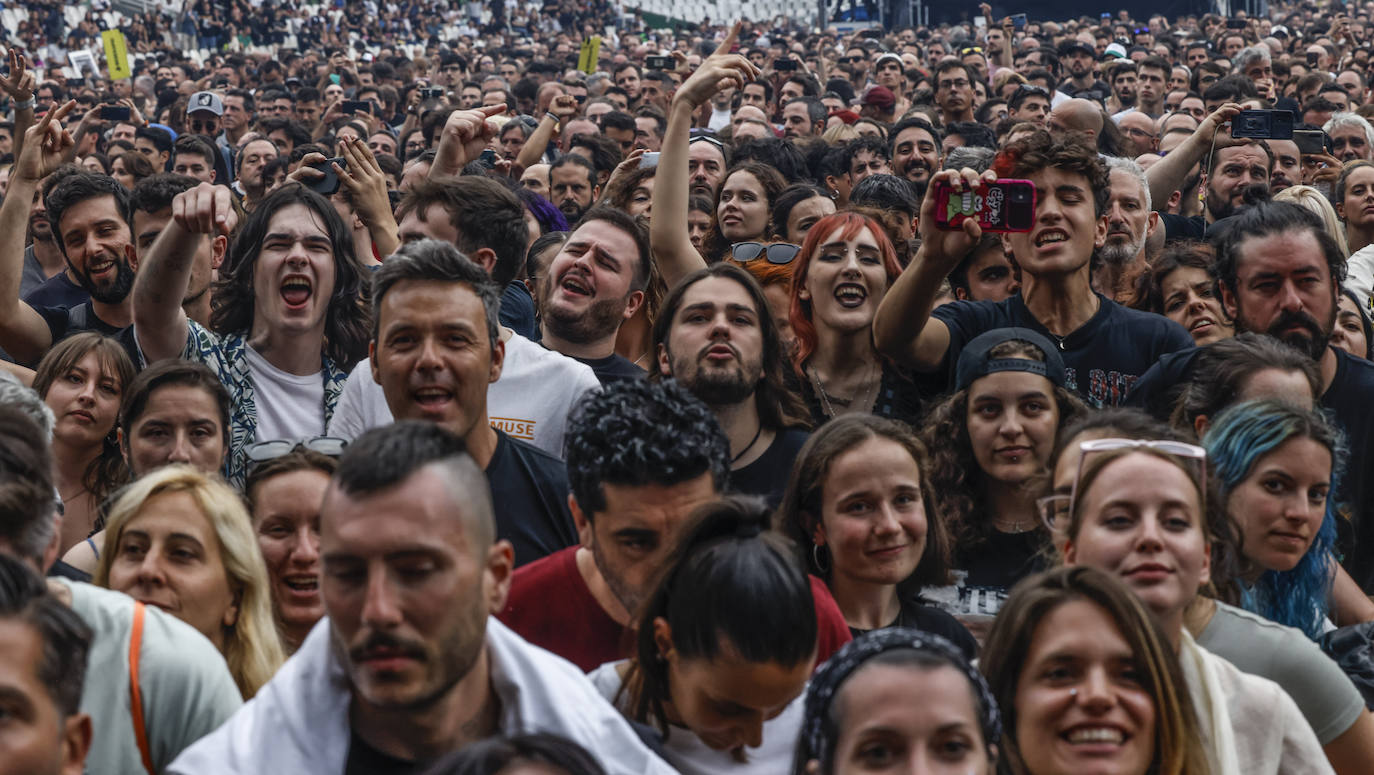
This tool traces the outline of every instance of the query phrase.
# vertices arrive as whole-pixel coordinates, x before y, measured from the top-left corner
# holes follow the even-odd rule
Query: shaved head
[[[1095,138],[1102,131],[1104,118],[1102,109],[1095,103],[1086,99],[1074,98],[1062,102],[1052,109],[1047,123],[1052,131],[1066,131],[1086,133]]]

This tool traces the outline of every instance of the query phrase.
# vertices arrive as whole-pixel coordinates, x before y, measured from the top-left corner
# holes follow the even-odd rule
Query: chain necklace
[[[870,363],[869,374],[869,379],[862,383],[860,390],[853,398],[847,401],[838,397],[833,397],[828,394],[814,366],[807,366],[807,372],[821,400],[824,414],[832,419],[838,415],[831,401],[838,403],[855,411],[863,412],[872,410],[881,382],[881,373],[877,378],[873,377],[874,366]]]

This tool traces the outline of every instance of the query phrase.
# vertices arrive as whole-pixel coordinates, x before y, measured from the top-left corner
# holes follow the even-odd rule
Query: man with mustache
[[[942,139],[938,131],[924,117],[912,116],[898,122],[891,131],[892,143],[890,151],[892,160],[893,174],[907,179],[924,187],[932,174],[940,168],[941,163],[940,148]]]
[[[1093,275],[1093,283],[1098,292],[1113,298],[1129,292],[1122,278],[1135,274],[1131,270],[1143,268],[1147,259],[1146,247],[1149,236],[1156,231],[1159,221],[1159,214],[1152,211],[1144,170],[1131,159],[1119,157],[1107,157],[1111,193],[1107,210],[1108,228],[1106,240],[1097,253],[1102,262]]]
[[[1242,110],[1238,104],[1226,103],[1208,116],[1190,136],[1147,170],[1151,199],[1165,227],[1153,235],[1151,248],[1156,251],[1167,239],[1203,239],[1216,221],[1235,215],[1245,204],[1247,199],[1267,198],[1270,178],[1274,162],[1273,153],[1267,145],[1254,139],[1230,137],[1229,121]],[[1184,216],[1163,212],[1170,198],[1183,182],[1189,171],[1200,162],[1204,163],[1204,206],[1202,215]]]
[[[19,239],[5,241],[0,251],[0,346],[20,363],[35,364],[54,343],[74,333],[91,329],[119,339],[136,363],[142,362],[130,328],[132,321],[131,291],[134,278],[130,194],[110,176],[82,171],[65,176],[45,197],[48,221],[59,248],[80,285],[91,295],[89,301],[69,309],[57,307],[34,307],[20,299],[24,249]],[[56,171],[73,140],[59,122],[76,106],[74,101],[50,111],[27,132],[21,153],[12,170],[9,192],[0,208],[0,234],[22,235],[29,214],[27,209],[43,178]]]
[[[549,265],[545,278],[538,286],[538,306],[542,345],[589,365],[603,385],[616,380],[643,378],[646,370],[615,352],[615,341],[621,325],[632,317],[643,303],[650,269],[649,233],[630,215],[610,207],[598,206],[589,210]]]
[[[292,773],[311,774],[421,772],[444,755],[489,737],[537,730],[566,737],[585,748],[611,775],[665,775],[673,770],[644,745],[618,711],[600,697],[583,672],[524,640],[491,616],[505,606],[513,564],[512,545],[497,537],[494,505],[483,472],[460,438],[431,422],[404,422],[367,432],[346,449],[324,498],[320,518],[321,592],[327,616],[311,632],[293,658],[237,715],[178,757],[167,773]],[[464,259],[480,279],[486,274]]]
[[[772,315],[761,288],[745,270],[725,261],[693,273],[677,284],[666,298],[653,327],[653,351],[658,359],[650,379],[674,378],[712,410],[730,442],[732,487],[735,491],[766,497],[773,507],[780,501],[796,456],[809,434],[801,429],[810,414],[800,398],[785,386],[782,348]]]
[[[21,298],[34,307],[74,307],[89,300],[89,293],[80,285],[57,243],[48,219],[45,197],[64,176],[81,169],[73,164],[64,165],[44,179],[40,188],[34,192],[28,225],[29,244],[24,253],[24,272],[21,284]]]

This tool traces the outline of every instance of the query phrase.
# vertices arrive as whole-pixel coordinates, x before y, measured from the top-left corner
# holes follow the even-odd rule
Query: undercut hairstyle
[[[223,449],[227,451],[230,447],[231,426],[230,421],[232,399],[223,382],[214,371],[204,364],[175,358],[169,358],[155,363],[139,373],[125,389],[119,413],[119,427],[123,430],[122,445],[127,457],[130,435],[134,426],[143,415],[154,392],[165,387],[185,387],[201,390],[209,396],[216,406],[221,429]]]
[[[179,194],[197,186],[201,181],[189,176],[173,173],[159,173],[138,181],[131,193],[131,207],[133,212],[156,213],[171,207],[173,199]]]
[[[404,244],[383,263],[372,277],[372,342],[379,342],[382,305],[387,294],[396,284],[405,281],[453,283],[466,285],[482,301],[489,347],[494,350],[499,336],[499,317],[501,289],[483,269],[465,256],[452,244],[440,240],[426,239]]]
[[[54,520],[59,496],[54,483],[52,456],[46,435],[29,414],[14,406],[0,403],[0,542],[15,556],[39,566],[57,528]]]
[[[426,466],[437,464],[442,467],[445,484],[454,500],[455,514],[461,514],[473,534],[474,553],[481,557],[496,539],[495,519],[489,484],[485,474],[468,453],[462,438],[435,423],[415,420],[403,420],[367,431],[347,446],[340,457],[332,485],[346,496],[367,496],[398,486]]]
[[[769,511],[761,498],[729,496],[698,507],[689,518],[689,526],[653,586],[654,591],[638,614],[635,654],[622,688],[631,719],[641,723],[655,723],[666,739],[671,733],[663,707],[671,702],[670,669],[657,640],[655,622],[662,618],[670,627],[671,647],[679,659],[709,662],[728,654],[754,665],[777,665],[790,668],[815,661],[819,628],[811,585],[789,540],[769,529]]]
[[[130,191],[112,177],[98,173],[74,170],[64,175],[44,196],[47,217],[55,240],[62,252],[66,256],[65,242],[61,236],[60,222],[65,212],[73,206],[91,199],[106,196],[113,197],[118,213],[132,232],[132,211]]]
[[[568,420],[564,451],[570,488],[578,506],[589,521],[607,508],[603,485],[641,487],[649,485],[672,486],[709,474],[716,491],[723,492],[727,484],[730,457],[728,441],[710,409],[676,381],[620,380],[588,393],[574,408]]]
[[[429,220],[431,209],[437,205],[443,208],[458,236],[456,249],[466,255],[471,255],[486,247],[496,254],[490,277],[502,289],[519,274],[529,233],[520,201],[513,192],[491,179],[480,176],[461,176],[437,180],[425,179],[418,182],[407,191],[395,211],[398,223],[414,211],[423,219]]]
[[[1215,241],[1217,253],[1215,268],[1218,286],[1235,294],[1237,290],[1238,267],[1243,259],[1242,249],[1248,240],[1289,232],[1310,232],[1323,252],[1332,285],[1333,302],[1338,288],[1346,278],[1345,255],[1332,235],[1327,232],[1319,216],[1307,208],[1287,202],[1261,201],[1244,208],[1228,220],[1232,225]]]
[[[1099,217],[1105,212],[1110,196],[1108,168],[1095,148],[1073,133],[1061,138],[1053,138],[1047,133],[1037,132],[1014,142],[997,154],[993,167],[1000,177],[1027,178],[1048,167],[1078,175],[1086,179],[1095,208],[1095,214]]]
[[[273,215],[278,211],[295,204],[304,205],[323,228],[330,241],[335,275],[333,296],[329,299],[325,327],[324,353],[340,368],[347,371],[366,355],[370,329],[367,274],[355,254],[353,237],[335,208],[328,199],[298,183],[288,183],[269,193],[249,214],[238,230],[229,248],[212,295],[211,329],[222,335],[241,333],[251,329],[256,301],[254,283],[258,261]]]
[[[1178,775],[1207,771],[1207,755],[1187,685],[1177,659],[1162,628],[1133,591],[1114,575],[1086,566],[1074,566],[1032,576],[1017,584],[994,622],[981,653],[980,667],[1002,712],[1005,732],[1001,745],[1002,760],[1014,772],[1026,771],[1017,734],[1018,726],[1016,698],[1022,672],[1031,667],[1028,660],[1036,633],[1043,632],[1039,625],[1061,606],[1074,602],[1087,602],[1105,614],[1131,649],[1138,672],[1138,683],[1151,698],[1157,718],[1149,748],[1154,752],[1149,771],[1158,775]]]
[[[1320,374],[1315,360],[1278,339],[1263,333],[1243,332],[1199,350],[1189,380],[1183,385],[1171,418],[1171,424],[1182,433],[1195,437],[1196,419],[1202,416],[1214,421],[1223,410],[1237,401],[1252,377],[1262,371],[1274,370],[1302,375],[1311,392],[1314,402],[1320,399],[1322,392]]]
[[[754,400],[758,415],[763,426],[775,431],[791,427],[810,427],[810,413],[802,399],[789,388],[785,376],[785,354],[778,330],[762,288],[749,272],[732,262],[723,261],[696,271],[679,281],[667,295],[654,322],[652,332],[652,352],[664,351],[673,360],[669,342],[679,309],[688,290],[699,281],[714,277],[727,279],[738,283],[750,297],[763,342],[761,380],[754,388]],[[649,375],[650,380],[661,380],[665,378],[655,364]]]
[[[90,629],[73,609],[48,592],[47,583],[32,569],[17,559],[0,552],[0,620],[21,622],[37,635],[41,644],[40,658],[37,667],[37,677],[63,718],[78,714],[87,666],[87,659],[93,635]]]

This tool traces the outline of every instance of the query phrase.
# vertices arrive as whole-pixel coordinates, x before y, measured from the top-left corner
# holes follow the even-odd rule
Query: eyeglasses
[[[733,259],[740,263],[748,263],[765,255],[769,263],[777,265],[785,265],[791,263],[797,256],[801,248],[797,245],[789,243],[779,243],[767,244],[754,241],[734,243],[731,248]]]
[[[1168,440],[1150,440],[1115,438],[1088,440],[1079,444],[1080,456],[1071,492],[1068,496],[1056,494],[1038,499],[1036,503],[1042,520],[1051,531],[1065,527],[1067,523],[1059,521],[1072,515],[1076,507],[1085,462],[1091,454],[1122,450],[1149,449],[1174,457],[1195,461],[1198,466],[1200,491],[1205,499],[1206,485],[1206,449],[1196,445]]]
[[[857,56],[851,57],[842,57],[837,61],[841,64],[847,64],[860,62],[865,60],[865,57]]]
[[[1147,34],[1151,32],[1148,27],[1137,27],[1132,30],[1133,34],[1139,35],[1140,34]]]
[[[207,120],[193,119],[188,121],[187,126],[193,133],[200,134],[206,134],[212,131],[216,128],[216,122],[212,120]]]
[[[318,436],[298,441],[288,440],[275,440],[258,442],[248,446],[245,451],[251,468],[258,464],[281,457],[293,451],[299,447],[331,457],[339,457],[349,443],[347,439],[328,436]]]

